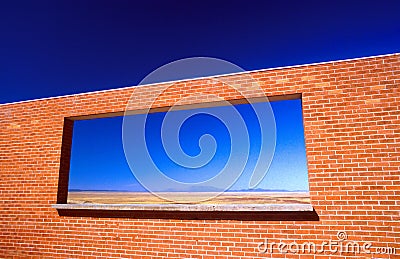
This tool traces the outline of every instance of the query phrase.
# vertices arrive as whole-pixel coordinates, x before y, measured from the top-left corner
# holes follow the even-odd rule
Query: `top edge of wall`
[[[262,69],[239,72],[223,74],[216,75],[210,76],[198,77],[185,79],[175,80],[146,84],[134,86],[128,86],[122,87],[103,90],[93,91],[74,94],[71,94],[56,96],[33,99],[12,102],[0,104],[0,106],[39,101],[54,99],[71,97],[84,95],[123,90],[131,88],[146,87],[155,85],[159,85],[167,83],[172,83],[192,81],[224,77],[229,76],[245,74],[249,74],[259,72],[288,69],[291,68],[298,68],[310,66],[316,66],[320,65],[337,63],[354,61],[368,59],[380,58],[384,57],[400,55],[400,53],[394,53],[379,55],[370,56],[354,58],[328,61],[287,66],[267,68]]]

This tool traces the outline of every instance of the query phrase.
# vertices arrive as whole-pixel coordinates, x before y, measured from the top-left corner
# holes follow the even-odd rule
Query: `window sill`
[[[313,211],[313,208],[311,204],[235,204],[231,205],[213,204],[144,204],[55,204],[51,206],[56,209],[67,210],[93,210],[136,211],[254,211],[271,211],[275,212],[284,211]]]

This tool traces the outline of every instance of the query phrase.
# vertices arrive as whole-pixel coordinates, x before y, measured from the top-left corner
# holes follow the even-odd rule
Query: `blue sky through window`
[[[122,141],[122,127],[123,117],[95,119],[75,121],[72,149],[69,190],[77,190],[147,191],[136,179],[131,171],[125,158]],[[211,134],[217,142],[215,155],[204,167],[190,169],[180,166],[170,159],[164,149],[161,137],[161,126],[165,117],[166,112],[148,114],[145,133],[149,153],[156,166],[167,176],[175,180],[189,183],[203,181],[213,177],[221,171],[227,161],[231,151],[230,148],[231,142],[228,130],[223,122],[214,117],[204,113],[218,108],[223,115],[226,107],[199,108],[199,113],[186,120],[180,129],[179,139],[182,150],[189,156],[197,156],[200,151],[198,140],[203,134]],[[261,190],[308,191],[308,176],[304,138],[301,103],[300,99],[293,100],[275,101],[270,103],[275,116],[276,128],[276,145],[275,154],[270,167],[265,177],[253,190]],[[250,150],[246,166],[238,180],[228,189],[231,191],[249,191],[249,181],[255,166],[260,150],[260,129],[257,118],[250,104],[242,104],[234,106],[240,114],[247,128],[250,141]],[[181,191],[179,190],[172,190],[167,186],[162,186],[158,191]],[[131,115],[133,121],[145,115]],[[230,155],[241,156],[240,151]],[[186,111],[175,111],[171,113],[181,113]],[[212,186],[206,191],[213,191]]]

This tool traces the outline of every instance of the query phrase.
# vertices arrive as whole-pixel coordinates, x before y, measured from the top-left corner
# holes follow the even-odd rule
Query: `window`
[[[102,205],[113,205],[129,206],[133,209],[154,208],[164,209],[227,210],[310,210],[310,203],[301,102],[300,96],[296,95],[265,102],[255,99],[248,103],[240,100],[228,105],[222,102],[205,105],[185,105],[173,111],[162,111],[105,118],[76,120],[74,124],[70,162],[67,204],[80,207]],[[257,113],[271,108],[272,117],[264,116]]]

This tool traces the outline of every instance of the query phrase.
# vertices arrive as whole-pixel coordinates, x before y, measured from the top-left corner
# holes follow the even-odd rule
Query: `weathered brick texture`
[[[59,177],[67,177],[63,171],[68,170],[68,150],[62,150],[62,141],[68,145],[68,137],[73,123],[67,119],[71,117],[124,111],[131,94],[135,101],[132,109],[143,109],[153,97],[154,93],[162,84],[135,87],[0,105],[0,257],[56,257],[69,258],[82,257],[215,258],[237,257],[260,258],[275,257],[304,258],[305,254],[259,254],[258,244],[266,239],[270,242],[300,243],[308,241],[318,244],[335,238],[338,231],[345,231],[350,241],[371,242],[374,247],[395,247],[400,255],[400,68],[400,54],[383,56],[259,71],[222,77],[226,81],[241,85],[251,94],[252,88],[245,79],[250,75],[261,85],[266,95],[271,96],[301,93],[303,100],[304,125],[309,173],[311,202],[319,217],[319,221],[269,220],[267,213],[265,220],[235,219],[212,220],[208,219],[159,219],[61,216],[51,205],[63,199],[63,193],[58,194]],[[222,83],[214,83],[212,78],[178,81],[158,98],[153,107],[170,106],[184,97],[200,93],[212,93],[226,99],[240,99],[240,94]],[[336,254],[326,252],[321,254],[307,253],[308,257],[322,257],[345,256],[357,258],[364,257],[396,257],[391,255],[357,254],[352,253]],[[208,100],[200,98],[191,98],[187,103],[198,103]],[[62,151],[64,161],[60,161]]]

